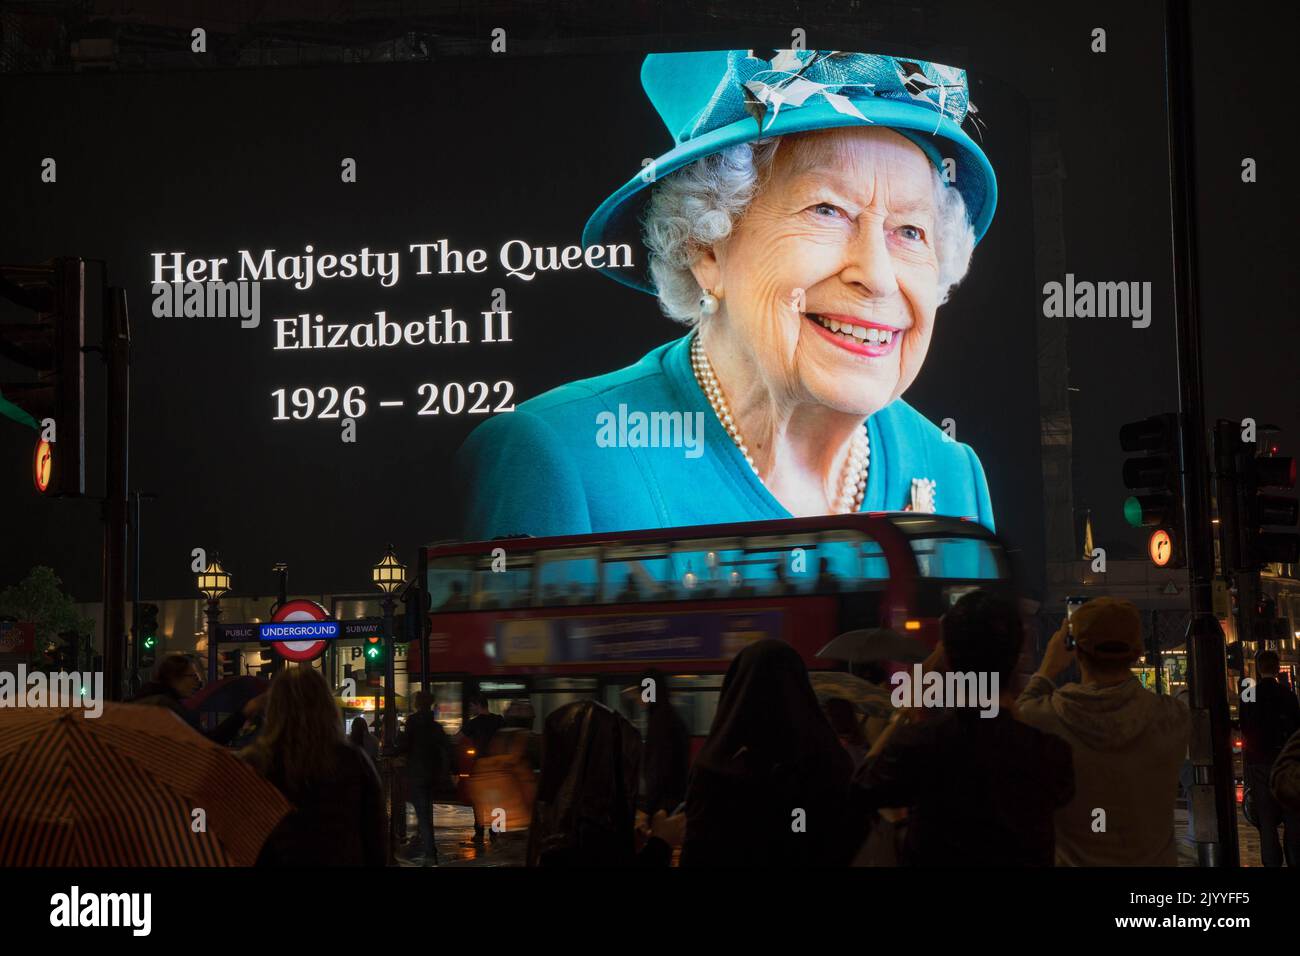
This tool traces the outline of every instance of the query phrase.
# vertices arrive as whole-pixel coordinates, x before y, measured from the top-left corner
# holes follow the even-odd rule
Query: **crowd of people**
[[[964,595],[942,619],[942,637],[923,670],[997,676],[998,706],[899,707],[888,720],[866,720],[843,698],[819,701],[802,658],[786,642],[769,639],[753,642],[734,657],[724,680],[710,732],[692,761],[687,727],[673,705],[665,675],[649,674],[645,738],[624,715],[588,699],[568,703],[546,717],[528,835],[529,866],[795,866],[894,865],[923,866],[1175,866],[1178,860],[1173,811],[1189,747],[1191,717],[1185,702],[1146,690],[1130,668],[1143,654],[1140,616],[1132,603],[1102,597],[1086,603],[1051,636],[1037,672],[1017,689],[1026,632],[1017,606],[986,591]],[[332,691],[319,672],[306,666],[280,672],[263,698],[253,700],[208,735],[224,743],[251,720],[258,732],[239,755],[283,792],[295,809],[268,838],[259,862],[268,865],[381,865],[387,858],[387,811],[376,768],[380,747],[361,719],[345,739]],[[1246,777],[1254,797],[1265,865],[1300,864],[1300,706],[1290,688],[1278,683],[1278,656],[1265,650],[1257,658],[1258,680],[1241,705]],[[433,696],[423,691],[390,753],[405,758],[406,798],[414,806],[419,835],[399,859],[420,865],[438,862],[431,806],[451,771],[452,745],[435,717]],[[144,698],[198,724],[181,702],[199,683],[192,665],[178,657],[165,659]],[[485,754],[507,722],[474,694],[460,733],[478,754]],[[475,809],[475,842],[482,842],[486,819]],[[1077,663],[1078,680],[1060,684],[1061,675]],[[870,677],[884,682],[888,672],[876,667]]]

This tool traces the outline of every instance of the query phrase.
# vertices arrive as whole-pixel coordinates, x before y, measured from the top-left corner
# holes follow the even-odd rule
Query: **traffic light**
[[[1300,537],[1294,529],[1300,516],[1300,503],[1294,497],[1260,493],[1260,489],[1294,489],[1297,477],[1296,460],[1292,457],[1275,455],[1276,448],[1270,448],[1271,455],[1243,456],[1242,480],[1244,495],[1244,505],[1241,526],[1242,566],[1248,569],[1258,568],[1271,563],[1291,564],[1300,561]],[[1268,530],[1270,525],[1278,530]]]
[[[417,586],[408,586],[403,597],[404,613],[401,617],[403,626],[395,631],[402,636],[402,640],[407,643],[418,643],[429,625],[428,613],[431,606],[431,598],[427,591]]]
[[[1152,529],[1148,543],[1148,556],[1159,567],[1182,567],[1185,562],[1184,514],[1182,488],[1179,423],[1178,414],[1166,413],[1123,425],[1120,431],[1121,448],[1126,452],[1143,454],[1124,461],[1122,476],[1125,486],[1138,493],[1127,497],[1123,507],[1125,519],[1134,527]]]
[[[1242,642],[1238,641],[1233,643],[1226,645],[1226,657],[1228,669],[1239,672],[1243,671],[1244,663],[1243,646]]]
[[[0,414],[35,429],[36,437],[33,465],[35,485],[42,493],[71,496],[85,493],[84,438],[85,402],[84,348],[85,332],[85,281],[83,260],[63,257],[41,266],[0,266],[0,296],[35,313],[35,321],[0,323],[0,355],[36,373],[34,380],[0,383]]]
[[[1256,605],[1254,623],[1257,639],[1284,641],[1291,637],[1289,618],[1278,616],[1276,602],[1272,595],[1262,594]]]
[[[382,676],[385,671],[385,650],[383,638],[378,636],[371,636],[366,638],[363,647],[363,654],[365,671],[368,678]]]
[[[159,643],[158,606],[151,604],[140,604],[139,617],[139,631],[136,638],[140,641],[139,660],[141,668],[149,669],[153,667],[155,662]]]
[[[1261,493],[1261,489],[1293,489],[1296,482],[1295,458],[1277,455],[1278,447],[1271,441],[1266,442],[1258,454],[1256,442],[1243,440],[1239,424],[1226,420],[1218,420],[1215,431],[1215,453],[1218,476],[1218,505],[1221,546],[1225,571],[1254,573],[1269,563],[1296,563],[1300,558],[1300,538],[1294,529],[1300,514],[1300,503],[1293,497]]]

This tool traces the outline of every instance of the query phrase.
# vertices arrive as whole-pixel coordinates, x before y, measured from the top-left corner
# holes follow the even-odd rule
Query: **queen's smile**
[[[804,315],[819,336],[838,347],[855,354],[875,358],[887,356],[894,352],[905,331],[895,326],[872,322],[840,314],[805,313]]]

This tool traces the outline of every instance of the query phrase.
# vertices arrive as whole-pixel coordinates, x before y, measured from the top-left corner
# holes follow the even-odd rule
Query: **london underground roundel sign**
[[[272,623],[299,621],[326,621],[329,617],[328,612],[320,605],[315,602],[304,600],[292,600],[279,607],[272,616]],[[286,659],[296,661],[311,661],[325,650],[329,640],[298,640],[296,641],[276,641],[272,645],[279,655]]]

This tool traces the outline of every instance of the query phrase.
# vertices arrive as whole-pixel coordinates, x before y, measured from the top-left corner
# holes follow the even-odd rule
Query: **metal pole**
[[[217,679],[217,673],[219,649],[219,621],[221,614],[219,599],[209,599],[206,608],[206,616],[208,640],[208,685],[214,684]],[[209,729],[215,729],[215,714],[207,714]]]
[[[141,566],[141,496],[138,490],[134,493],[134,506],[131,521],[134,540],[134,562],[130,659],[129,658],[128,679],[132,698],[136,695],[140,686],[140,622],[141,584],[140,576]]]
[[[288,601],[288,582],[287,578],[288,570],[287,563],[279,562],[273,568],[278,574],[278,598],[276,609],[285,605]],[[274,649],[274,645],[268,645],[271,650],[271,673],[273,677],[285,668],[286,662]]]
[[[1165,50],[1171,206],[1173,286],[1179,372],[1182,481],[1191,618],[1186,632],[1192,716],[1191,760],[1193,765],[1192,807],[1199,864],[1206,866],[1238,866],[1238,850],[1232,772],[1227,679],[1223,632],[1213,613],[1212,585],[1214,566],[1202,373],[1197,265],[1192,63],[1188,1],[1167,0]]]
[[[123,700],[123,679],[126,662],[125,606],[127,587],[128,539],[129,435],[129,328],[125,289],[109,288],[105,293],[103,348],[107,369],[106,441],[103,574],[104,676],[108,700]]]
[[[417,558],[418,606],[418,628],[420,655],[420,683],[422,691],[428,691],[428,673],[429,633],[430,627],[429,614],[430,608],[425,605],[428,600],[427,548],[421,547]]]
[[[385,657],[385,683],[384,748],[385,780],[389,809],[388,844],[387,861],[391,866],[395,861],[395,847],[397,812],[405,813],[405,806],[397,807],[393,757],[396,751],[397,733],[395,694],[394,633],[394,614],[395,604],[392,592],[386,592],[383,601]]]
[[[1152,610],[1152,662],[1154,666],[1154,682],[1157,695],[1165,694],[1163,670],[1162,644],[1158,621],[1158,610]]]
[[[396,742],[395,668],[394,659],[394,615],[395,603],[391,592],[385,594],[383,602],[385,658],[385,731],[386,749],[392,749]]]

